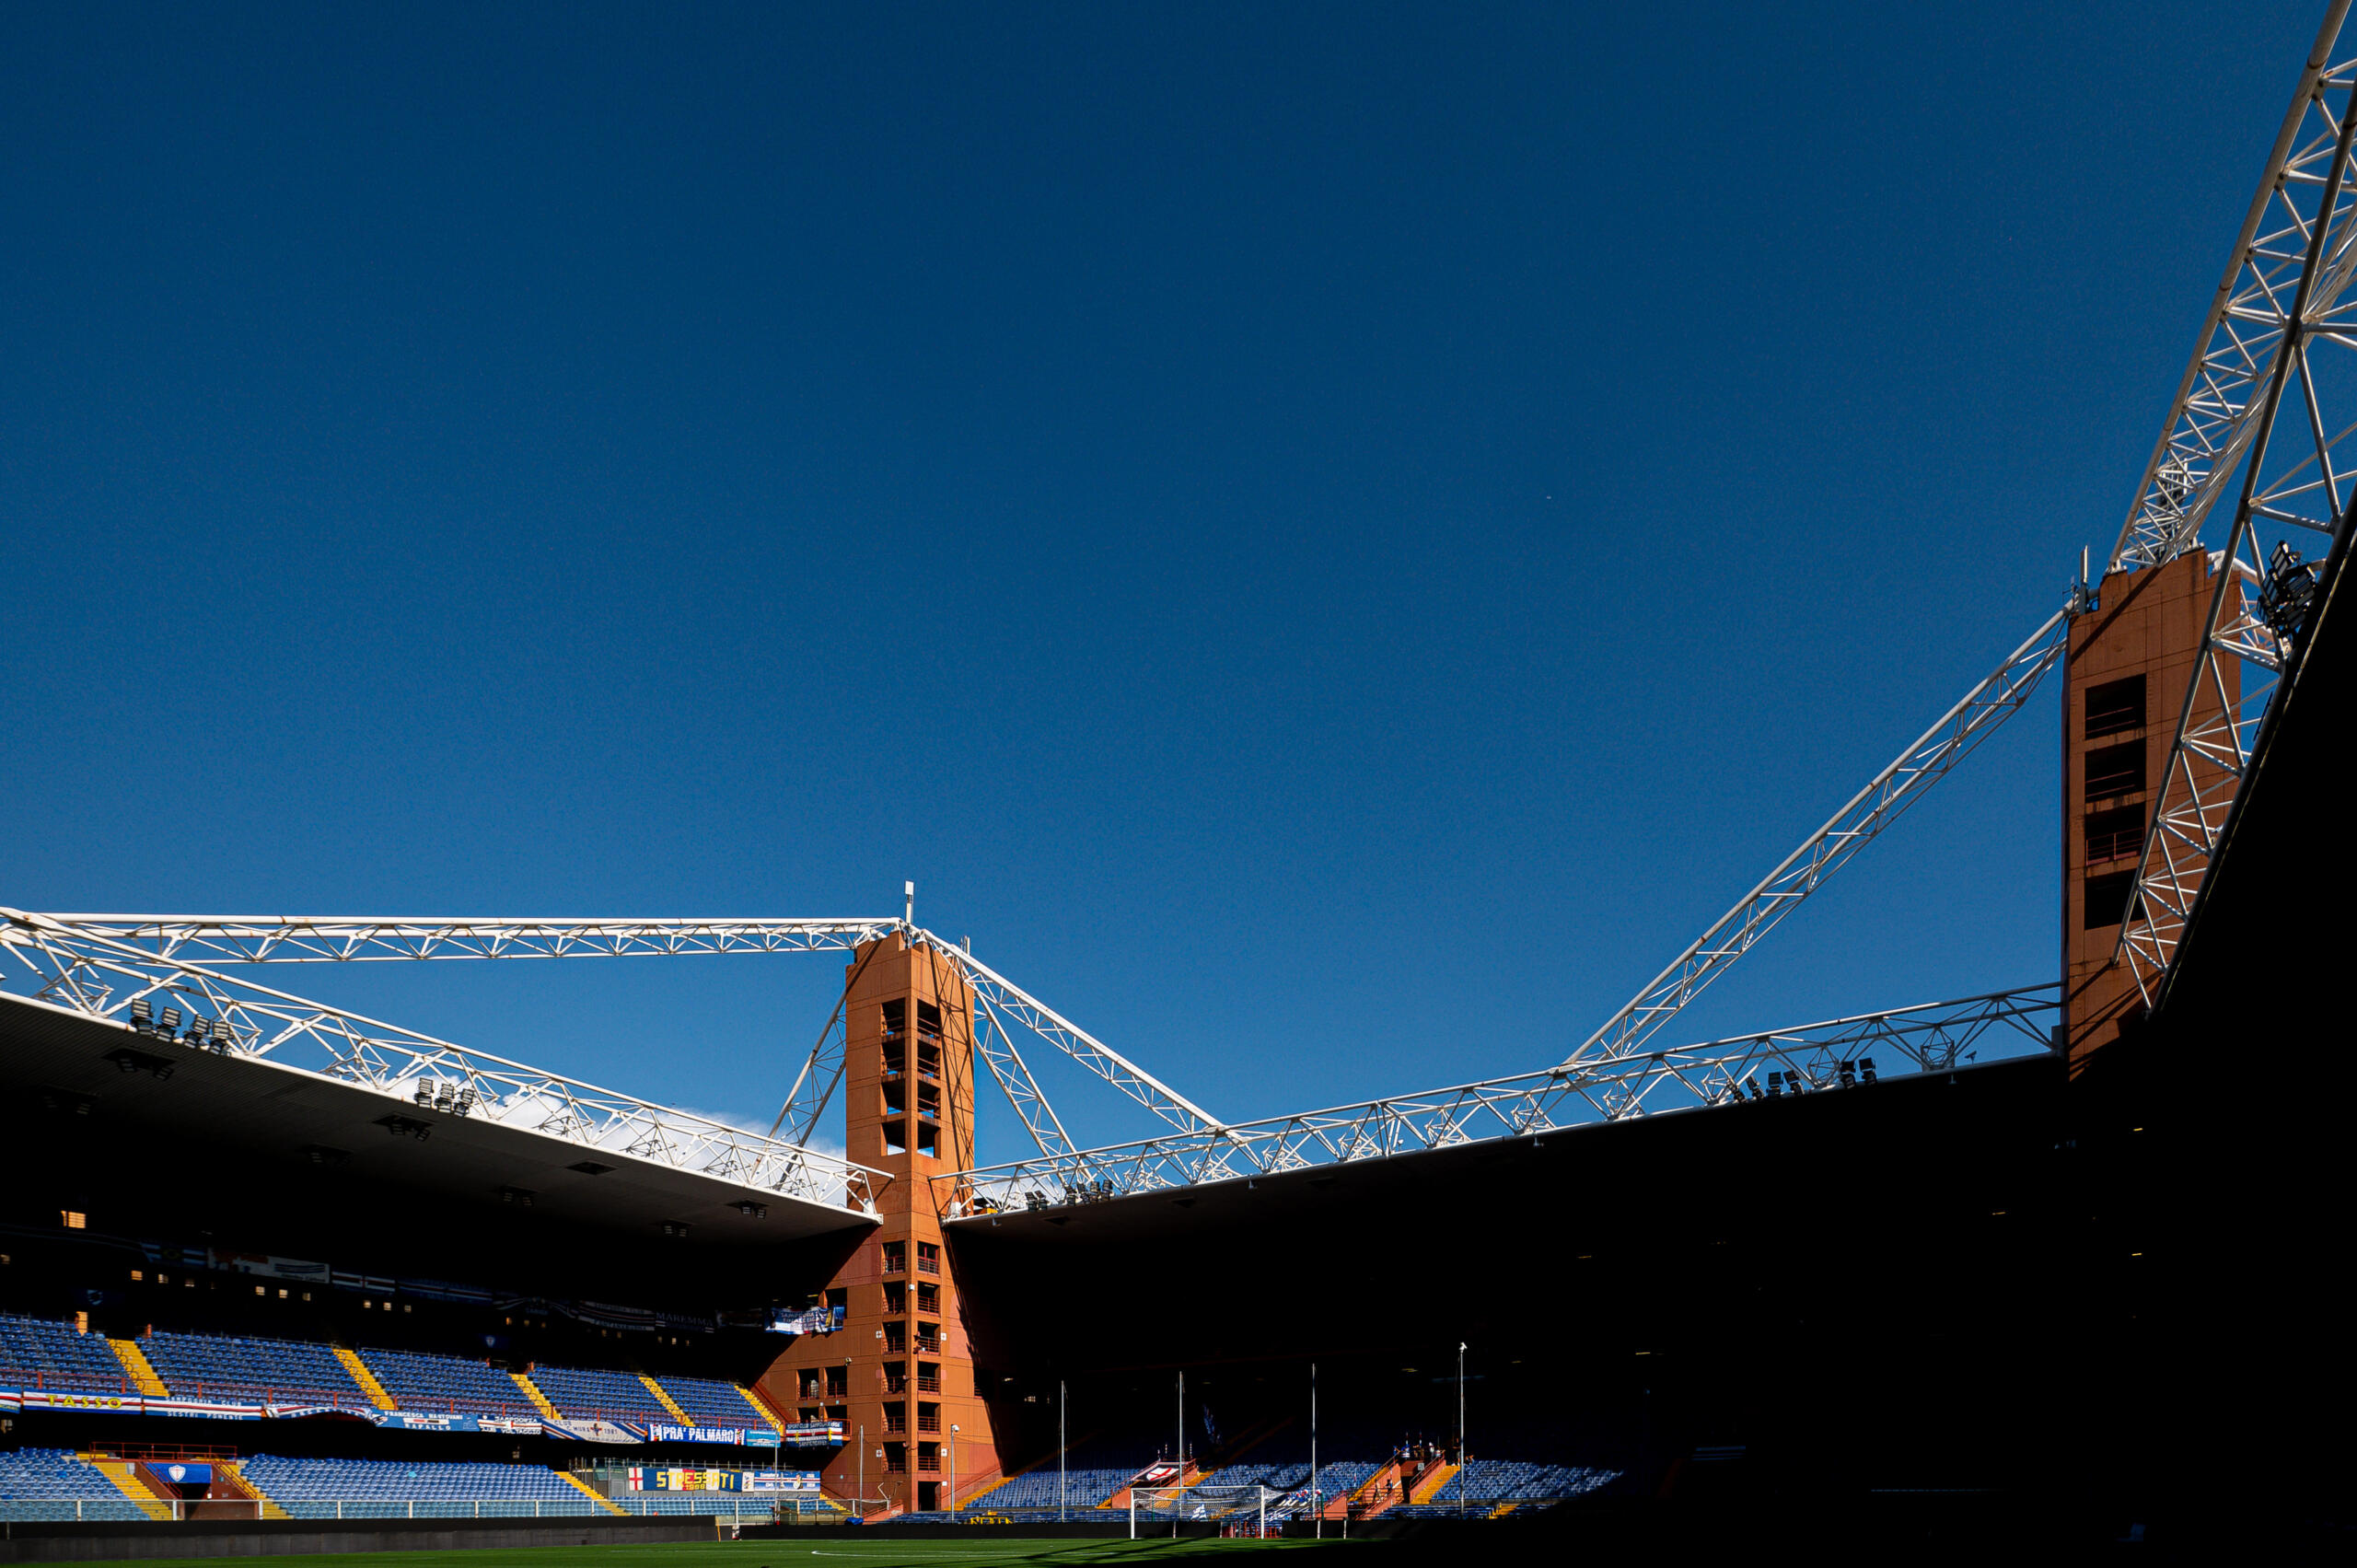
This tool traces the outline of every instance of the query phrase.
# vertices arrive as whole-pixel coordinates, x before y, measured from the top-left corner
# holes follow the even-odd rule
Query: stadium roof
[[[611,1150],[596,1150],[527,1129],[454,1114],[273,1060],[185,1050],[117,1024],[16,997],[0,996],[0,1095],[14,1112],[11,1144],[45,1144],[55,1153],[43,1179],[81,1191],[134,1171],[155,1202],[153,1224],[122,1213],[106,1216],[106,1229],[176,1239],[164,1211],[181,1210],[185,1225],[203,1217],[179,1200],[196,1188],[273,1186],[273,1203],[253,1205],[255,1230],[238,1235],[233,1218],[204,1209],[223,1243],[319,1252],[338,1240],[355,1264],[387,1268],[364,1255],[388,1237],[388,1226],[369,1223],[362,1244],[353,1223],[363,1216],[430,1226],[446,1253],[460,1237],[481,1241],[524,1219],[536,1233],[603,1252],[645,1279],[644,1248],[667,1260],[667,1283],[713,1268],[735,1274],[752,1252],[834,1237],[845,1249],[877,1224],[872,1215]],[[340,1226],[288,1225],[277,1212],[303,1197],[322,1202],[331,1194],[347,1217]]]

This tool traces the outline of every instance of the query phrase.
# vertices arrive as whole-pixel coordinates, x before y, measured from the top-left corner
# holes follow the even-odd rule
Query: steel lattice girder
[[[2060,609],[1700,937],[1572,1052],[1563,1065],[1615,1061],[1636,1055],[1648,1039],[1803,901],[1832,873],[1869,842],[2025,703],[2065,647],[2073,602]]]
[[[1836,1089],[1860,1057],[1884,1056],[1875,1068],[1882,1076],[1951,1070],[1978,1056],[2023,1055],[2048,1051],[2060,1013],[2060,986],[2051,984],[1747,1035],[1608,1062],[1595,1062],[1333,1109],[933,1177],[943,1212],[970,1210],[977,1198],[1009,1209],[1109,1193],[1132,1194],[1407,1154],[1720,1105],[1759,1096],[1758,1074],[1772,1071],[1798,1080],[1803,1093]]]
[[[900,918],[702,920],[284,917],[64,913],[27,917],[0,910],[0,917],[41,923],[45,930],[103,941],[149,960],[251,964],[630,957],[849,950],[896,933],[955,963],[988,1009],[999,1039],[988,1040],[984,1018],[976,1019],[977,1050],[1042,1151],[1070,1150],[1071,1144],[1003,1027],[1010,1016],[1131,1099],[1182,1132],[1219,1126],[1217,1119],[954,945]],[[806,1063],[779,1120],[808,1132],[840,1077],[841,1047],[830,1026]]]
[[[2146,1005],[2156,1002],[2235,807],[2258,739],[2301,649],[2302,616],[2271,610],[2267,599],[2291,573],[2316,571],[2293,554],[2293,541],[2328,541],[2329,564],[2347,525],[2350,476],[2339,469],[2357,409],[2357,300],[2346,300],[2357,267],[2357,180],[2351,180],[2357,62],[2326,67],[2349,5],[2338,0],[2318,36],[2189,370],[2154,463],[2185,462],[2177,450],[2206,440],[2198,488],[2174,514],[2153,505],[2153,470],[2113,556],[2117,569],[2154,566],[2200,547],[2202,520],[2238,476],[2237,497],[2223,546],[2212,557],[2216,582],[2121,919],[2116,958],[2128,965]]]
[[[624,1156],[821,1204],[871,1209],[892,1176],[846,1160],[364,1016],[33,915],[1,911],[0,943],[39,981],[35,999],[96,1018],[124,1022],[143,1001],[153,1017],[168,1006],[187,1014],[189,1028],[179,1043],[376,1089],[406,1105],[443,1086],[468,1092],[466,1115],[548,1135],[610,1156]]]

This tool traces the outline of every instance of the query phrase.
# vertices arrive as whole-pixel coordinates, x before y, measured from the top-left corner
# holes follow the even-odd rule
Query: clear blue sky
[[[2318,3],[1747,6],[8,6],[0,10],[0,619],[7,642],[0,903],[44,910],[649,915],[892,912],[913,877],[921,915],[1224,1116],[1240,1118],[1548,1064],[1587,1031],[2059,602],[2079,548],[2114,536],[2317,20]],[[1686,1039],[2040,981],[2056,972],[2057,733],[2051,691],[1678,1023]],[[829,958],[279,971],[292,987],[664,1099],[765,1121],[828,1008]],[[1089,1141],[1143,1130],[1104,1095],[1051,1076],[1066,1120]]]

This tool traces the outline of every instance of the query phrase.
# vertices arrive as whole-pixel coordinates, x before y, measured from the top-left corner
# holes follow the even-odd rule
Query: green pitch
[[[1307,1540],[1031,1539],[997,1537],[970,1541],[945,1539],[864,1539],[849,1529],[845,1539],[677,1543],[575,1548],[507,1549],[136,1560],[137,1568],[232,1568],[248,1564],[284,1568],[1092,1568],[1100,1564],[1131,1564],[1143,1568],[1176,1560],[1239,1559],[1288,1550],[1348,1550],[1352,1542]]]

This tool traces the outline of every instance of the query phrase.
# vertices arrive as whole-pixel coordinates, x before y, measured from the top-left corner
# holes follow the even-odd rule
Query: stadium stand
[[[697,1425],[773,1430],[773,1423],[761,1416],[748,1396],[736,1385],[711,1379],[662,1374],[656,1379]]]
[[[1059,1503],[1059,1474],[1051,1459],[1045,1469],[1033,1469],[966,1501],[966,1510],[994,1511],[1045,1509],[1049,1517],[1053,1517]],[[1137,1470],[1136,1465],[1116,1469],[1088,1468],[1071,1469],[1064,1473],[1065,1505],[1073,1510],[1096,1508],[1124,1488]]]
[[[540,1413],[510,1376],[478,1361],[404,1351],[366,1348],[358,1353],[399,1409],[422,1412],[538,1418]]]
[[[0,1520],[143,1520],[148,1516],[101,1472],[64,1449],[28,1448],[0,1454]]]
[[[125,1369],[102,1336],[77,1332],[71,1323],[22,1317],[0,1317],[0,1387],[118,1393],[134,1392]]]
[[[676,1418],[633,1374],[613,1370],[540,1365],[531,1368],[530,1379],[564,1416],[571,1419],[602,1418],[607,1420],[672,1422]]]
[[[590,1516],[611,1511],[559,1472],[537,1466],[498,1463],[379,1461],[257,1456],[242,1462],[241,1470],[247,1481],[296,1518],[424,1517]]]
[[[312,1342],[158,1332],[148,1337],[141,1346],[157,1375],[177,1397],[325,1405],[343,1409],[372,1409],[371,1401],[326,1345]]]

